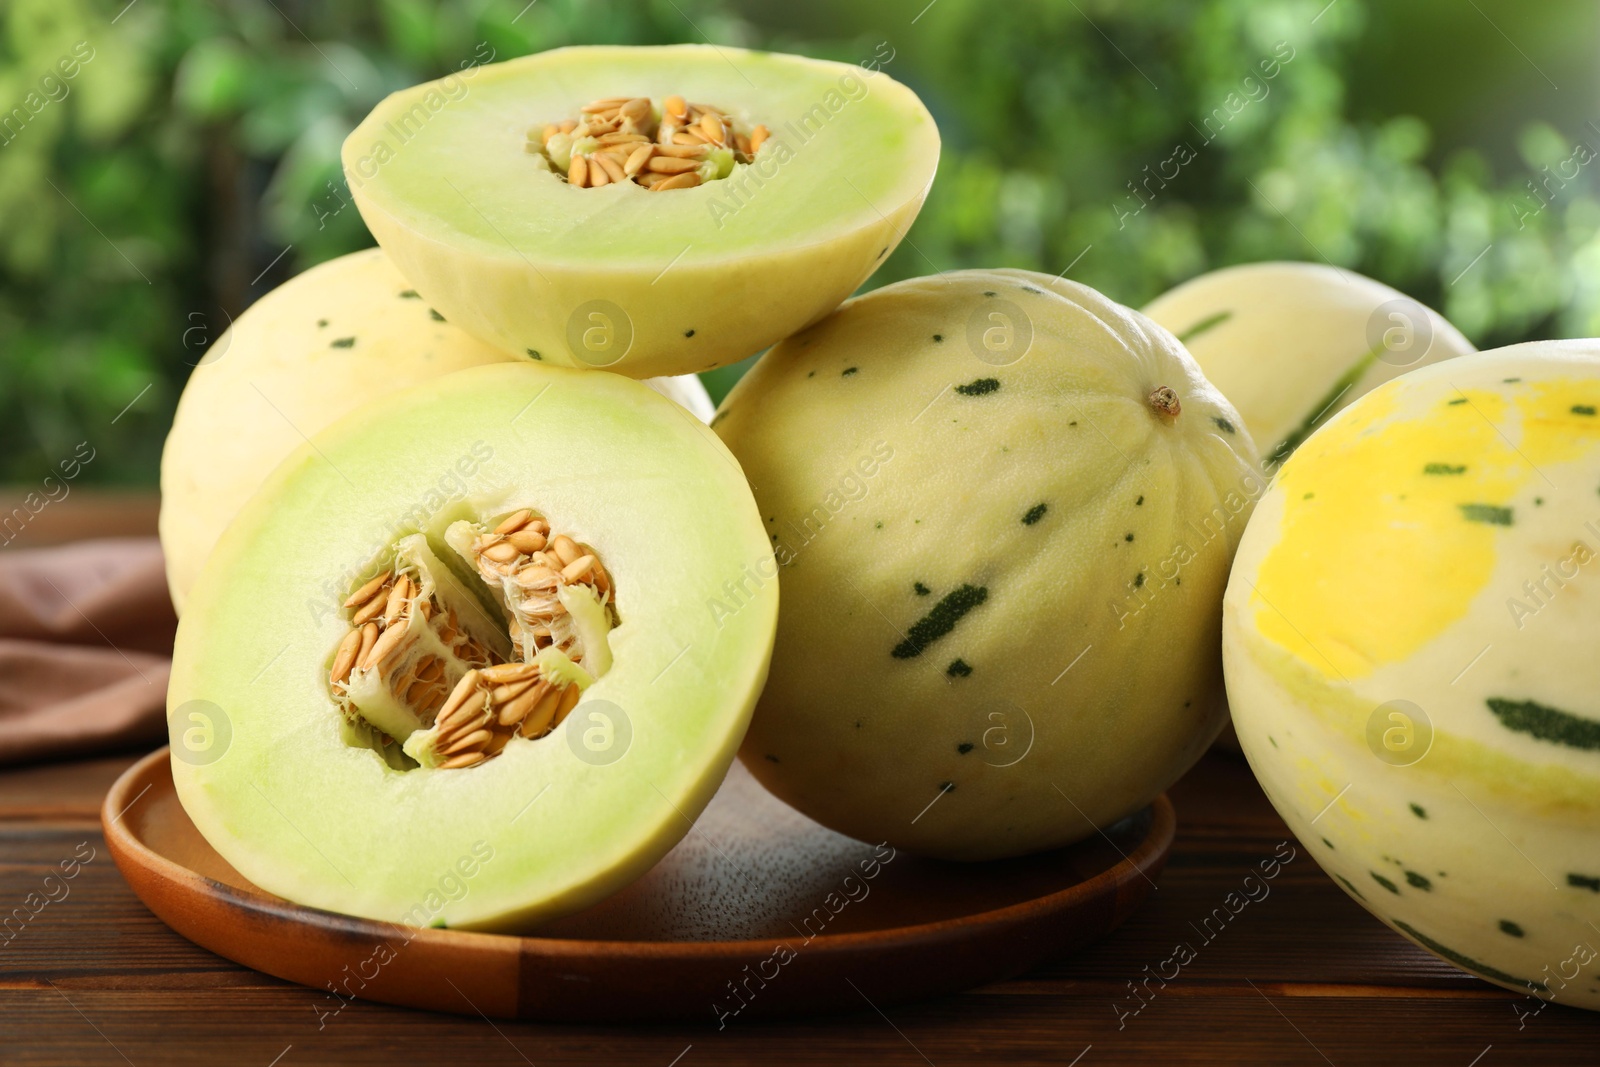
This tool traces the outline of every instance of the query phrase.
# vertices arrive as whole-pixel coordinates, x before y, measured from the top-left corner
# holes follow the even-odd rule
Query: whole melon
[[[1600,340],[1520,344],[1424,368],[1373,390],[1318,431],[1283,465],[1248,526],[1227,592],[1224,643],[1228,693],[1240,742],[1267,795],[1319,863],[1374,915],[1434,954],[1506,988],[1568,1004],[1600,1009],[1600,573]]]
[[[1171,290],[1146,307],[1144,313],[1173,332],[1190,350],[1208,379],[1237,406],[1269,469],[1284,461],[1311,432],[1365,392],[1412,369],[1473,351],[1472,344],[1441,316],[1397,290],[1347,269],[1304,262],[1263,262],[1224,268],[1201,275]]]
[[[269,473],[297,447],[343,415],[397,391],[470,366],[530,360],[536,353],[511,354],[485,345],[450,324],[421,298],[381,249],[373,248],[334,259],[301,273],[251,306],[205,353],[184,388],[162,457],[159,529],[173,603],[181,614],[189,591],[222,532]],[[710,417],[713,405],[693,375],[646,382],[703,420]]]
[[[740,755],[759,781],[806,814],[850,836],[939,857],[974,860],[1022,854],[1067,844],[1138,810],[1186,770],[1221,728],[1220,599],[1237,539],[1264,482],[1238,414],[1166,330],[1084,286],[1028,271],[981,269],[907,281],[873,291],[769,351],[727,398],[713,424],[745,468],[775,549],[782,603],[772,672]],[[711,600],[706,609],[726,619],[776,576],[752,569]]]

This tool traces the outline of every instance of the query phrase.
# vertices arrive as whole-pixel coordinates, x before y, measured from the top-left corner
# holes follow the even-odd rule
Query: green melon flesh
[[[1441,316],[1386,285],[1350,271],[1321,264],[1294,262],[1263,262],[1225,268],[1196,277],[1161,296],[1144,309],[1145,314],[1177,335],[1196,359],[1205,375],[1237,406],[1270,469],[1285,460],[1312,431],[1369,390],[1410,370],[1475,350],[1471,343]]]
[[[654,392],[624,377],[520,363],[465,370],[390,396],[333,425],[282,463],[227,530],[200,577],[178,630],[169,695],[174,775],[183,807],[216,850],[257,886],[300,903],[375,919],[470,928],[521,928],[588,905],[642,873],[680,839],[719,785],[740,741],[766,672],[776,611],[776,588],[755,589],[735,617],[717,616],[707,602],[751,566],[771,565],[771,550],[738,466],[706,427]],[[500,516],[528,506],[600,555],[613,580],[620,622],[607,636],[611,660],[566,720],[545,738],[512,740],[501,754],[472,768],[399,770],[348,731],[327,683],[330,663],[347,626],[340,603],[403,536],[424,533],[433,556],[457,566],[448,534],[452,523]],[[576,731],[596,708],[631,723],[631,743],[613,763],[578,757],[595,749]],[[196,709],[225,721],[228,739],[210,763],[191,759],[182,737]]]
[[[1068,844],[1139,809],[1186,770],[1221,728],[1220,603],[1233,550],[1263,479],[1237,414],[1166,331],[1085,287],[1027,271],[963,271],[892,285],[853,300],[825,321],[769,351],[726,400],[713,424],[746,469],[778,555],[784,602],[771,675],[742,752],[744,762],[775,794],[826,825],[855,837],[946,858],[985,860]],[[1182,404],[1175,419],[1157,412],[1149,397],[1165,385]],[[724,596],[724,610],[738,611],[740,589]]]
[[[365,223],[404,273],[451,322],[506,351],[539,350],[547,361],[608,368],[637,378],[704,370],[748,356],[828,313],[865,280],[909,228],[933,178],[940,142],[932,119],[915,94],[883,74],[844,64],[722,47],[686,45],[666,47],[572,47],[473,69],[394,94],[381,103],[345,141],[342,164]],[[621,94],[645,95],[657,105],[670,93],[720,108],[746,128],[765,124],[773,134],[753,162],[699,188],[653,193],[628,182],[595,189],[571,187],[524,146],[526,131],[578,115],[583,104]]]
[[[303,272],[257,301],[208,350],[185,386],[162,457],[160,531],[172,599],[181,614],[189,591],[224,528],[278,463],[311,436],[362,404],[461,368],[529,359],[486,346],[450,324],[423,300],[380,249],[371,249],[340,257]],[[697,378],[652,379],[648,384],[708,421],[712,405]]]

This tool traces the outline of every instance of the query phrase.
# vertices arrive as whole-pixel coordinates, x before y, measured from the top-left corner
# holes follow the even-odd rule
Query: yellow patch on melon
[[[1367,397],[1359,415],[1334,422],[1303,446],[1281,470],[1279,484],[1285,500],[1279,540],[1263,559],[1255,586],[1256,624],[1262,634],[1328,678],[1361,679],[1381,665],[1405,660],[1466,615],[1495,570],[1497,541],[1508,527],[1471,516],[1492,509],[1514,508],[1516,495],[1540,476],[1537,468],[1582,456],[1600,434],[1600,417],[1577,413],[1593,384],[1568,379],[1506,385],[1505,391],[1449,389],[1427,397],[1425,411],[1400,411],[1396,399],[1400,382],[1386,384]],[[1460,473],[1428,473],[1429,465],[1466,469]]]
[[[1469,784],[1476,795],[1489,794],[1505,805],[1517,807],[1542,819],[1591,826],[1600,811],[1600,777],[1554,763],[1533,763],[1481,742],[1449,731],[1447,720],[1435,719],[1432,747],[1414,764],[1383,769],[1387,774],[1427,776],[1450,783]],[[1317,667],[1252,635],[1245,636],[1244,647],[1257,667],[1281,686],[1290,706],[1310,713],[1316,721],[1358,748],[1357,759],[1365,763],[1366,725],[1377,702],[1339,683],[1329,683]],[[1310,781],[1315,774],[1326,797],[1333,797],[1345,784],[1331,784],[1321,763],[1296,762],[1299,780]],[[1355,819],[1367,820],[1348,794],[1338,802],[1339,811]]]

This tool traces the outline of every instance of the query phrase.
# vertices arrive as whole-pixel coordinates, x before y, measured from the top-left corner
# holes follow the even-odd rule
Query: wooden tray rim
[[[309,924],[375,940],[401,939],[466,950],[516,943],[519,949],[549,956],[566,955],[607,959],[625,959],[646,956],[689,960],[742,954],[769,955],[792,940],[784,937],[725,941],[695,940],[591,940],[432,927],[421,928],[334,912],[274,897],[259,889],[253,894],[198,873],[152,850],[119,820],[144,792],[128,801],[133,785],[150,774],[154,765],[170,758],[167,745],[136,761],[119,776],[102,802],[101,821],[106,841],[117,863],[130,861],[161,873],[172,883],[190,885],[188,892],[226,896],[233,906],[273,916],[291,924]],[[947,934],[1028,919],[1039,913],[1066,909],[1078,898],[1091,897],[1133,875],[1151,878],[1163,866],[1176,830],[1176,814],[1167,794],[1161,793],[1145,808],[1151,812],[1150,826],[1135,849],[1097,875],[1053,892],[998,908],[930,922],[845,933],[815,935],[806,943],[808,952],[844,953],[896,943],[935,939]]]

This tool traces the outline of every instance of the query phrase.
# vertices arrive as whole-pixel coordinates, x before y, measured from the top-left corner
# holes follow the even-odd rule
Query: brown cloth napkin
[[[169,597],[160,547],[154,537],[86,541],[54,548],[0,552],[0,766],[47,759],[82,756],[111,749],[158,744],[165,738],[165,699],[176,620]]]

